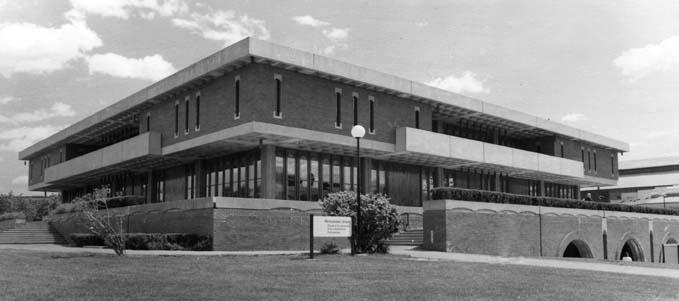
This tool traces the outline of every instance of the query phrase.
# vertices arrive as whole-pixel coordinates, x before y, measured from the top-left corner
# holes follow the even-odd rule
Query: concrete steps
[[[46,222],[29,222],[22,225],[19,225],[15,228],[3,231],[0,231],[0,244],[67,244],[67,241]]]
[[[412,230],[396,233],[398,234],[393,235],[391,239],[386,241],[387,245],[415,246],[420,246],[423,242],[423,230],[419,229],[420,230]]]

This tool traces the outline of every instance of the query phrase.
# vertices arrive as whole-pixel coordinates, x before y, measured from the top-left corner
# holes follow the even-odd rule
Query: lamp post
[[[360,140],[365,134],[365,130],[363,126],[359,125],[354,125],[351,130],[352,137],[356,138],[356,155],[357,173],[356,180],[357,178],[356,189],[357,211],[357,227],[356,240],[355,247],[358,246],[361,230],[361,212],[360,189],[361,178],[360,159]]]

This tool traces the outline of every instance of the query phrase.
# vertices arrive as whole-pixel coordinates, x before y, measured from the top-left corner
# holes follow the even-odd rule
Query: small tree
[[[105,244],[113,249],[118,256],[123,256],[125,249],[125,238],[123,228],[123,218],[118,216],[114,216],[109,209],[107,203],[107,199],[111,191],[106,187],[94,190],[94,192],[76,200],[77,204],[83,215],[86,221],[89,231],[104,240]]]
[[[370,194],[366,195],[361,195],[361,223],[360,236],[355,239],[355,246],[359,252],[377,253],[387,253],[388,247],[385,243],[386,239],[390,238],[392,234],[398,232],[398,214],[395,208],[390,204],[389,199],[385,195],[379,194]],[[340,191],[342,192],[330,193],[319,202],[322,208],[325,213],[332,216],[350,216],[355,217],[357,208],[356,195],[354,191]],[[354,225],[354,233],[357,233],[357,225]]]

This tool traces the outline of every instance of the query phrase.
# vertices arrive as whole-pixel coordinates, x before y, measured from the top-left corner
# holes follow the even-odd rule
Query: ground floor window
[[[217,158],[211,159],[205,161],[205,188],[206,196],[246,197],[253,198],[261,197],[261,161],[259,151],[250,151]]]

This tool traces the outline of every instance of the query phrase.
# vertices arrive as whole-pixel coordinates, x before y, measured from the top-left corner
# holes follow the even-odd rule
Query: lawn
[[[314,299],[318,300],[375,299],[421,300],[440,299],[484,299],[614,300],[679,299],[679,281],[667,278],[635,276],[609,273],[506,265],[415,260],[393,256],[319,256],[312,261],[300,256],[287,256],[159,257],[119,257],[104,255],[43,253],[9,250],[2,250],[0,254],[0,299],[18,299],[27,300],[65,298],[70,299],[236,299]]]

